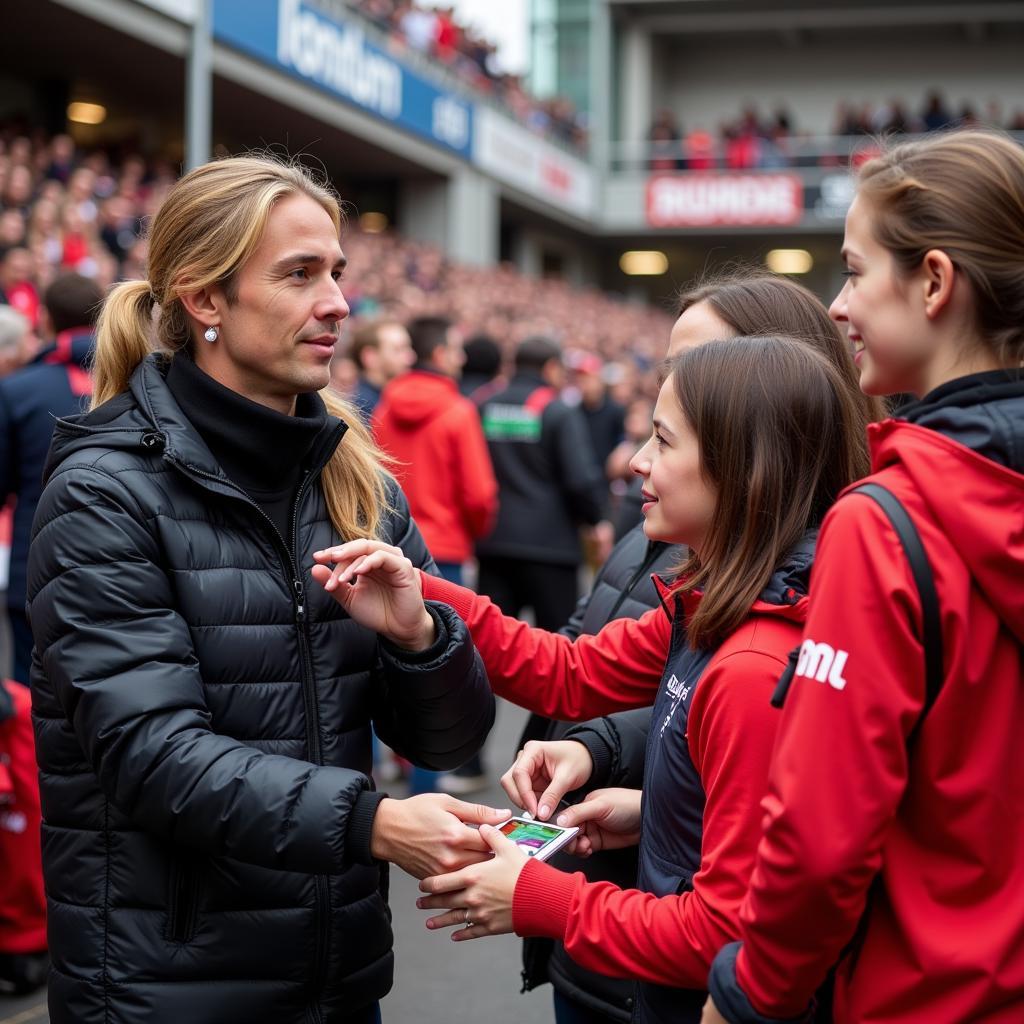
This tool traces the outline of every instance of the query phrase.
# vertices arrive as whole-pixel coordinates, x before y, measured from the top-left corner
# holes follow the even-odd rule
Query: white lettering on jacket
[[[845,650],[836,650],[827,644],[808,639],[802,643],[795,675],[814,679],[823,683],[827,681],[830,686],[837,690],[841,690],[846,686],[846,681],[842,674],[849,655]]]

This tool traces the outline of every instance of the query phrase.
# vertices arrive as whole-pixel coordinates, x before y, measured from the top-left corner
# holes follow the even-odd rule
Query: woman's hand
[[[580,830],[572,845],[566,851],[582,857],[601,850],[617,849],[638,844],[640,836],[641,808],[641,790],[618,788],[608,788],[593,791],[580,803],[569,807],[557,817],[556,824],[564,827],[577,826]]]
[[[573,740],[556,741],[529,741],[518,755],[514,763],[499,781],[511,800],[539,820],[547,820],[566,793],[585,784],[594,769],[591,756],[585,745]]]
[[[373,630],[398,646],[413,651],[425,650],[437,639],[434,621],[424,605],[419,574],[400,549],[377,541],[359,540],[313,553],[316,564],[312,569],[312,575],[358,623]]]
[[[481,824],[479,832],[494,854],[491,860],[449,874],[427,878],[420,882],[420,890],[429,894],[416,900],[420,909],[447,909],[444,913],[428,919],[425,926],[430,929],[449,927],[459,929],[451,935],[453,942],[512,932],[512,907],[514,891],[520,874],[528,859],[527,855],[496,828]]]
[[[714,1003],[713,999],[709,996],[704,1006],[701,1019],[701,1024],[730,1024],[717,1008]]]

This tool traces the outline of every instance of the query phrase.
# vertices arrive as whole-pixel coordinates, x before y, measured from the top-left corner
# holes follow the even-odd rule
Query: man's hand
[[[730,1024],[723,1015],[722,1015],[715,1005],[713,999],[709,996],[704,1006],[701,1019],[701,1024]]]
[[[377,541],[359,540],[313,553],[316,563],[311,574],[357,622],[373,630],[398,646],[414,651],[426,650],[437,638],[434,621],[424,605],[419,574],[400,549]]]
[[[444,794],[424,794],[400,800],[384,798],[377,808],[371,839],[371,852],[375,858],[392,862],[416,878],[448,873],[491,858],[491,848],[472,825],[501,823],[511,816],[510,811],[464,802]]]
[[[573,740],[556,741],[529,741],[518,755],[515,762],[500,780],[502,787],[512,800],[539,820],[547,820],[566,793],[586,783],[594,769],[591,756],[585,745]]]
[[[581,831],[567,851],[578,856],[588,856],[594,852],[636,845],[640,837],[641,807],[641,790],[618,788],[607,788],[592,792],[580,803],[569,807],[557,817],[556,824],[565,827],[578,826]]]
[[[528,859],[527,855],[497,829],[483,825],[479,834],[494,854],[489,863],[474,865],[451,874],[423,879],[420,884],[421,891],[431,894],[417,899],[417,906],[422,909],[448,908],[447,912],[427,920],[426,926],[431,929],[450,927],[458,929],[451,936],[454,942],[512,931],[512,908],[514,891],[520,874]]]

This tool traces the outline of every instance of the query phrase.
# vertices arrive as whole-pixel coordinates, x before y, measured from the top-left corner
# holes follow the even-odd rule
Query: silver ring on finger
[[[469,908],[467,907],[465,910],[465,927],[470,929],[473,925],[473,922],[471,921]]]

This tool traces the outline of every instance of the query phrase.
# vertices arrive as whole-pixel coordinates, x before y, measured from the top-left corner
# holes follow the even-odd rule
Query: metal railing
[[[653,142],[646,140],[612,142],[610,146],[610,172],[615,173],[648,173],[682,171],[727,171],[747,173],[767,173],[790,169],[829,172],[855,167],[880,151],[877,137],[861,134],[852,136],[830,135],[801,135],[775,139],[755,138],[746,146],[736,145],[729,140],[707,136],[689,136],[679,140]],[[931,137],[929,135],[897,135],[901,142]],[[1006,133],[1024,147],[1024,131]]]

